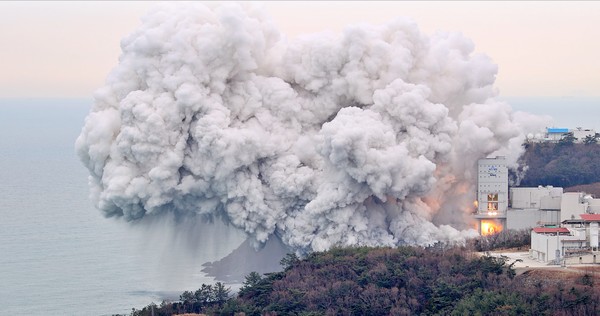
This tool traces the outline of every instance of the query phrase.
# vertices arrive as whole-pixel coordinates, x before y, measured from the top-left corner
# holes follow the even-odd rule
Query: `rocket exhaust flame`
[[[493,235],[499,233],[503,230],[503,227],[501,223],[495,220],[481,220],[481,234],[482,236],[486,236]]]
[[[486,55],[472,53],[475,45],[458,33],[437,33],[430,37],[421,33],[414,22],[400,18],[383,25],[356,25],[347,27],[341,34],[323,33],[287,40],[262,11],[252,5],[226,4],[211,10],[198,3],[161,4],[143,18],[142,26],[121,41],[122,53],[106,84],[95,93],[95,103],[76,142],[77,153],[90,173],[91,196],[97,207],[107,216],[118,216],[130,221],[168,213],[217,217],[244,231],[258,244],[275,234],[288,246],[300,251],[324,250],[336,245],[392,246],[402,244],[426,245],[438,241],[459,241],[477,233],[466,226],[464,206],[472,201],[477,158],[502,154],[515,166],[525,135],[548,125],[546,121],[529,114],[512,111],[511,106],[495,99],[497,92],[493,85],[497,68]]]

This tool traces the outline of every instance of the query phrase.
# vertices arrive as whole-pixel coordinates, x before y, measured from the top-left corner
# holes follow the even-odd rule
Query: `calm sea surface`
[[[107,315],[130,312],[132,307],[140,308],[153,301],[159,303],[165,298],[176,297],[184,290],[197,289],[201,283],[210,283],[214,280],[200,272],[202,262],[219,260],[243,241],[243,235],[218,223],[195,228],[192,242],[180,232],[169,229],[170,225],[133,226],[114,219],[105,219],[88,199],[87,172],[74,153],[74,142],[80,131],[91,104],[90,100],[4,100],[0,104],[0,315]]]

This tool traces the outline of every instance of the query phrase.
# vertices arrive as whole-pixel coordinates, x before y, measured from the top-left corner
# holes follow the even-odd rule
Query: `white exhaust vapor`
[[[197,3],[157,5],[134,33],[122,40],[122,53],[118,64],[95,95],[95,103],[76,142],[77,153],[89,171],[93,202],[108,216],[118,216],[130,221],[163,214],[216,216],[245,231],[255,242],[262,243],[275,234],[288,246],[299,251],[319,251],[335,246],[362,245],[374,246],[425,245],[440,241],[459,241],[476,233],[469,228],[465,207],[475,199],[476,161],[490,155],[505,155],[514,166],[526,134],[536,132],[548,122],[530,115],[513,112],[510,106],[495,99],[497,93],[493,85],[497,68],[487,56],[473,53],[474,44],[458,33],[440,33],[429,37],[421,33],[415,23],[401,18],[382,25],[349,25],[341,34],[323,33],[290,40],[283,37],[265,13],[252,5],[227,4],[211,9]]]

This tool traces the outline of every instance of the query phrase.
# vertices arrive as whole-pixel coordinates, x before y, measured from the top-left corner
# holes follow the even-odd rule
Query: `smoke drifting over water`
[[[108,216],[118,216],[130,221],[167,214],[218,217],[246,232],[258,244],[276,234],[285,244],[299,251],[324,250],[336,245],[392,246],[402,244],[426,245],[439,240],[460,240],[472,234],[465,215],[474,199],[476,160],[491,155],[504,155],[515,164],[524,136],[545,126],[546,121],[525,113],[513,112],[508,104],[495,100],[494,82],[497,68],[486,55],[473,54],[474,43],[457,33],[422,34],[414,22],[400,18],[383,25],[349,25],[341,34],[323,33],[286,40],[261,9],[229,3],[212,10],[197,3],[159,5],[145,17],[139,29],[122,40],[122,56],[103,87],[95,93],[95,104],[75,145],[81,159],[89,170],[93,201]]]

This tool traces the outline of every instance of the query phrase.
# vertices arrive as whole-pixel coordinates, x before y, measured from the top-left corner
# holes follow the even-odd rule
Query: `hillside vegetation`
[[[507,259],[481,256],[460,247],[447,248],[439,245],[431,248],[404,247],[394,248],[345,248],[310,254],[307,258],[301,260],[290,254],[281,261],[285,271],[263,275],[251,273],[236,296],[227,299],[209,296],[223,285],[214,287],[204,285],[195,293],[189,292],[183,293],[179,302],[163,302],[162,306],[150,305],[140,310],[134,310],[131,315],[170,315],[180,313],[203,313],[212,315],[460,315],[600,315],[600,291],[598,273],[592,270],[560,276],[560,280],[552,278],[557,273],[541,276],[537,273],[526,273],[516,276],[511,263]]]
[[[520,161],[520,165],[527,166],[525,174],[519,185],[527,187],[529,186],[549,185],[566,188],[578,185],[582,185],[600,182],[600,145],[596,143],[580,144],[575,144],[571,142],[560,142],[558,143],[532,143],[526,144],[526,150]]]
[[[584,192],[588,194],[590,194],[597,198],[600,198],[600,182],[595,182],[595,183],[579,185],[574,186],[570,187],[564,189],[565,192]]]

